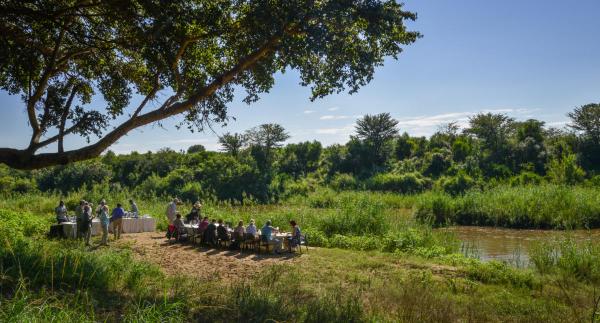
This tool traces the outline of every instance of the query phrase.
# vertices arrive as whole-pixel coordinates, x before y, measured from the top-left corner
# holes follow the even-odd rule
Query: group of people
[[[101,245],[107,245],[108,241],[108,233],[109,225],[112,224],[115,239],[120,239],[123,228],[122,220],[126,213],[121,204],[117,203],[116,207],[109,214],[109,207],[104,199],[99,202],[99,205],[93,213],[93,204],[82,199],[75,210],[75,215],[77,226],[77,237],[85,240],[85,244],[89,246],[90,244],[92,222],[95,217],[99,219],[102,232],[102,236]],[[65,203],[61,200],[55,209],[56,217],[58,224],[69,222],[68,213]],[[137,204],[131,198],[129,201],[132,215],[137,216],[139,212]]]
[[[267,220],[264,225],[259,231],[253,219],[249,222],[248,226],[244,226],[244,222],[240,220],[235,228],[232,228],[221,219],[217,220],[213,219],[209,221],[209,217],[204,216],[200,222],[202,205],[199,201],[194,204],[191,211],[186,215],[184,220],[181,214],[177,212],[177,205],[181,204],[180,200],[176,198],[168,204],[166,214],[171,227],[168,234],[187,235],[186,223],[194,223],[199,222],[195,234],[201,237],[202,243],[209,244],[215,246],[218,241],[222,241],[231,242],[230,247],[239,249],[242,241],[253,241],[259,239],[263,242],[273,246],[273,251],[279,254],[282,250],[284,241],[289,251],[300,243],[302,238],[300,228],[294,219],[289,222],[291,228],[291,234],[283,239],[278,238],[274,235],[279,232],[279,228],[273,227],[271,221]]]

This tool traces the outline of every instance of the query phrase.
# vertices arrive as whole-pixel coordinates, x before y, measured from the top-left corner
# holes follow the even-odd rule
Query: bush
[[[474,179],[463,172],[458,172],[458,174],[454,176],[450,177],[442,177],[439,182],[442,189],[447,193],[453,195],[457,195],[465,193],[468,190],[476,186],[477,182]]]
[[[423,195],[418,198],[415,207],[414,216],[417,221],[435,226],[443,226],[455,222],[455,215],[453,203],[453,198],[447,194],[434,192],[430,192]]]
[[[337,191],[346,190],[350,190],[357,189],[359,185],[358,186],[358,182],[355,178],[355,177],[349,174],[341,173],[343,174],[337,173],[332,178],[329,183],[329,184],[333,189]]]
[[[543,182],[543,177],[535,173],[531,172],[523,172],[518,175],[511,178],[509,182],[509,183],[512,186],[538,185]]]
[[[431,187],[431,179],[424,177],[419,173],[393,174],[387,173],[385,174],[378,174],[367,181],[367,188],[376,191],[389,191],[406,194],[419,193]]]
[[[560,184],[573,185],[582,182],[586,173],[584,171],[577,163],[576,155],[571,154],[563,156],[560,160],[554,159],[552,160],[548,169],[548,177],[555,183]]]

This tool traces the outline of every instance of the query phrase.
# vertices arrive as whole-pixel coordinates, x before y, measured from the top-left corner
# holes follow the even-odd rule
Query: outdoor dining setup
[[[75,214],[69,215],[64,202],[60,201],[59,205],[55,209],[57,224],[51,226],[49,235],[53,237],[74,238],[81,238],[85,239],[86,244],[89,245],[90,237],[102,234],[102,240],[101,244],[106,245],[108,240],[107,236],[109,232],[114,234],[116,239],[120,238],[121,233],[131,233],[152,232],[156,231],[156,220],[149,215],[140,215],[138,208],[133,200],[129,200],[130,204],[130,211],[125,211],[121,204],[117,202],[116,206],[109,215],[107,202],[103,198],[100,202],[94,213],[92,210],[94,205],[82,199],[79,204],[75,209]]]
[[[214,247],[227,247],[231,249],[259,251],[264,248],[266,252],[273,252],[278,254],[286,250],[290,252],[297,251],[302,253],[302,246],[308,251],[308,238],[306,234],[302,234],[300,228],[295,220],[289,220],[290,232],[281,231],[278,227],[273,227],[271,221],[267,220],[259,230],[256,225],[255,220],[251,219],[246,227],[241,219],[235,227],[229,222],[214,219],[210,220],[206,215],[200,221],[200,202],[195,203],[190,213],[185,216],[185,220],[177,210],[177,204],[182,203],[176,198],[168,205],[166,215],[170,223],[166,235],[169,240],[173,239],[178,242],[189,242]]]

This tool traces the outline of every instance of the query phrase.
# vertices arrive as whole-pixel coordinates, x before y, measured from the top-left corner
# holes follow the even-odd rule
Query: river
[[[495,260],[506,261],[516,266],[527,266],[529,261],[528,252],[535,243],[570,237],[577,241],[590,241],[600,242],[600,229],[588,230],[575,230],[567,231],[545,230],[527,230],[470,226],[453,226],[439,230],[447,230],[454,233],[462,243],[461,250],[466,255],[478,258],[484,261]]]

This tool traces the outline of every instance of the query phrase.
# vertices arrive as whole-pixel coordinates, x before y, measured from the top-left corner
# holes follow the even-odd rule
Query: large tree
[[[386,158],[384,150],[384,146],[396,136],[398,135],[398,129],[396,128],[398,121],[392,118],[389,113],[381,113],[374,115],[366,115],[357,121],[355,127],[356,133],[358,138],[363,140],[364,143],[369,147],[371,151],[366,153],[372,154],[374,163],[379,166],[383,164]]]
[[[291,0],[256,1],[196,0],[148,0],[126,1],[61,0],[20,1],[0,0],[0,88],[8,93],[21,96],[32,132],[28,146],[24,149],[0,148],[0,162],[16,168],[30,169],[94,158],[133,129],[180,114],[184,116],[181,126],[202,130],[209,122],[224,123],[228,120],[227,107],[238,90],[246,90],[245,102],[251,103],[274,85],[274,74],[291,68],[299,71],[301,85],[311,87],[313,99],[344,91],[353,93],[372,79],[375,67],[382,65],[387,56],[396,57],[402,50],[401,46],[413,43],[420,35],[407,30],[403,22],[416,19],[416,14],[402,10],[402,5],[392,0],[335,1]],[[64,138],[70,135],[86,137],[89,143],[95,135],[100,138],[86,146],[68,151],[63,147]],[[103,97],[105,105],[89,104],[94,96]],[[57,144],[56,152],[51,152],[51,144]]]
[[[230,134],[232,133],[228,132],[219,137],[218,141],[221,146],[221,150],[225,151],[233,156],[237,156],[240,150],[245,145],[246,139],[244,135],[237,133]]]

